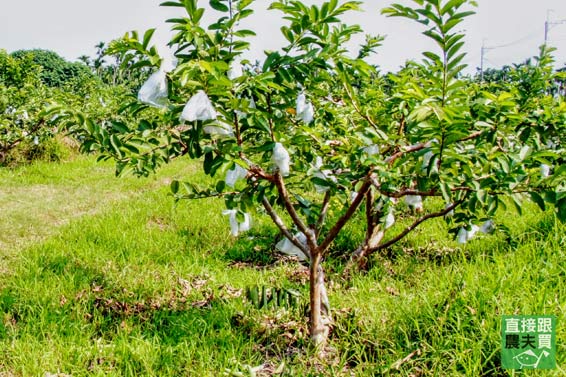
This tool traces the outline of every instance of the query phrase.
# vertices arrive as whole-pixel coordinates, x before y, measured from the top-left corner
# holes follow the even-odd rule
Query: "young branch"
[[[411,153],[419,151],[424,149],[430,147],[430,142],[425,143],[421,143],[414,145],[395,153],[387,158],[386,161],[391,167],[395,161],[405,155]],[[486,131],[482,130],[473,133],[465,137],[458,140],[458,142],[470,141],[479,137]]]
[[[316,239],[313,232],[308,228],[299,216],[294,207],[289,197],[289,194],[286,188],[281,174],[277,172],[274,177],[276,186],[278,190],[280,196],[283,201],[285,208],[289,214],[293,222],[302,233],[304,233],[307,239],[309,246],[312,250],[316,249]]]
[[[335,224],[319,247],[320,252],[324,253],[345,225],[353,215],[356,211],[363,200],[367,192],[371,187],[371,182],[367,177],[362,186],[357,193],[356,197],[351,204],[347,211]]]
[[[308,247],[307,247],[296,239],[285,225],[281,218],[277,214],[265,196],[262,201],[264,207],[272,220],[287,239],[293,243],[297,247],[310,259],[311,255]]]
[[[373,210],[374,194],[372,190],[368,190],[368,191],[366,195],[366,221],[367,225],[366,234],[366,239],[370,238],[374,228],[376,226],[376,222],[373,215]]]
[[[348,85],[344,84],[343,86],[356,112],[372,126],[375,130],[379,131],[379,127],[378,126],[371,118],[368,114],[364,113],[350,91],[348,87]]]
[[[318,235],[319,236],[325,221],[330,205],[331,194],[328,190],[325,195],[321,209],[321,212],[319,217],[315,226],[315,237],[318,238]]]
[[[430,144],[428,143],[420,143],[409,147],[394,154],[387,158],[386,161],[390,166],[392,166],[396,160],[400,158],[406,154],[419,151],[426,148],[430,146]]]
[[[429,214],[420,218],[404,230],[398,235],[389,241],[378,246],[370,249],[366,252],[369,254],[389,247],[396,243],[402,239],[421,224],[426,221],[430,219],[445,216],[461,204],[464,202],[459,200],[458,202],[454,203],[447,207],[442,211],[434,213]]]
[[[442,196],[441,192],[435,189],[428,191],[421,191],[410,189],[406,189],[396,192],[379,191],[381,194],[387,197],[394,198],[401,198],[407,196],[414,196],[429,197]],[[451,189],[452,192],[459,192],[464,191],[466,192],[473,191],[470,187],[456,187]]]

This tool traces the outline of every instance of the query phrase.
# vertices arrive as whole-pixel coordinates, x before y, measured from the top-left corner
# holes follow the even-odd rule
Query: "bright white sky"
[[[94,45],[101,41],[109,41],[122,35],[129,30],[144,30],[157,26],[156,42],[164,46],[169,36],[169,26],[164,23],[165,18],[182,15],[182,8],[163,8],[158,6],[161,0],[30,0],[24,1],[0,0],[0,48],[10,52],[19,49],[43,48],[55,51],[71,61],[82,55],[94,55]],[[479,5],[478,14],[474,16],[462,27],[466,30],[467,38],[468,63],[471,71],[480,65],[482,40],[486,47],[498,47],[486,50],[485,67],[499,67],[505,64],[520,62],[536,53],[544,38],[544,29],[547,12],[552,24],[549,33],[549,43],[559,49],[556,53],[557,65],[562,67],[566,62],[566,22],[558,25],[559,21],[566,20],[566,0],[478,0]],[[380,65],[385,70],[396,70],[405,60],[419,58],[422,51],[432,45],[419,33],[423,29],[407,20],[380,16],[379,10],[390,4],[392,0],[364,0],[364,13],[356,13],[346,18],[347,22],[361,24],[367,33],[386,35],[387,39],[373,62]],[[279,48],[283,42],[278,28],[283,24],[277,12],[266,12],[271,0],[256,0],[257,13],[253,15],[245,26],[254,29],[258,33],[248,57],[261,59],[263,50]],[[323,0],[305,0],[309,4],[321,4]],[[200,0],[201,5],[208,4],[207,0]]]

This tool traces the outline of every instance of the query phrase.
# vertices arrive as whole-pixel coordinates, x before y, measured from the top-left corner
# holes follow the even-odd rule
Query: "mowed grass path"
[[[499,233],[481,237],[462,248],[449,239],[443,221],[430,222],[405,241],[372,260],[368,271],[348,276],[343,274],[344,260],[330,256],[325,262],[335,321],[326,360],[317,360],[307,349],[305,306],[307,299],[304,268],[292,261],[282,260],[272,249],[278,237],[264,214],[253,213],[254,229],[235,240],[229,236],[228,219],[221,215],[223,200],[197,200],[174,205],[166,186],[171,177],[186,176],[199,183],[206,179],[185,161],[177,161],[149,179],[114,178],[111,164],[97,164],[89,157],[62,164],[40,164],[12,171],[1,171],[2,208],[14,215],[0,218],[5,249],[0,249],[0,376],[89,375],[150,376],[352,375],[449,376],[512,375],[500,368],[500,315],[512,313],[557,315],[558,319],[558,370],[527,373],[534,376],[565,376],[566,346],[566,229],[549,213],[541,213],[532,206],[525,206],[525,216],[519,219],[513,212],[502,211],[497,220]],[[272,308],[257,310],[242,296],[245,289],[254,285],[291,288],[303,294],[298,308],[287,310]],[[353,249],[364,232],[356,221],[335,243],[334,252]],[[399,212],[400,223],[411,221]]]
[[[114,166],[110,163],[97,163],[94,158],[82,156],[59,164],[42,162],[12,170],[8,169],[0,169],[0,250],[11,250],[33,241],[37,241],[56,232],[59,227],[80,216],[97,213],[108,209],[120,200],[133,197],[141,193],[167,184],[173,172],[187,173],[191,168],[182,169],[180,163],[165,168],[158,175],[140,179],[130,176],[119,179],[113,179]]]

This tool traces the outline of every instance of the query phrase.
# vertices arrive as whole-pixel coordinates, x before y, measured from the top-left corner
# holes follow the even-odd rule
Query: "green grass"
[[[168,183],[170,177],[179,171],[179,166],[167,166],[157,175],[147,179],[138,179],[132,176],[119,179],[113,179],[114,166],[109,163],[97,163],[94,158],[78,157],[60,164],[40,162],[14,169],[0,169],[0,206],[4,220],[0,222],[0,250],[22,246],[21,243],[37,240],[49,235],[59,226],[85,214],[93,214],[109,208],[115,201],[134,196],[151,189]],[[187,172],[188,167],[179,173]]]
[[[89,157],[62,164],[38,164],[11,171],[0,170],[0,208],[10,212],[0,220],[0,320],[0,375],[39,375],[61,373],[75,376],[90,375],[250,375],[249,368],[263,365],[259,374],[280,370],[285,375],[352,375],[449,376],[512,375],[499,367],[500,315],[512,313],[558,315],[558,365],[564,365],[566,352],[564,327],[566,294],[564,286],[566,231],[551,215],[527,206],[523,219],[512,213],[500,213],[499,222],[509,227],[511,233],[480,237],[462,249],[447,237],[442,221],[428,223],[385,255],[374,257],[367,272],[343,277],[343,260],[334,257],[326,262],[331,304],[337,310],[326,361],[318,360],[308,351],[304,307],[307,292],[304,270],[294,262],[284,261],[273,251],[276,235],[265,216],[254,214],[254,230],[235,240],[229,236],[228,219],[221,215],[222,200],[201,200],[174,204],[166,186],[169,177],[189,173],[197,182],[205,179],[183,160],[166,167],[158,176],[147,179],[114,178],[110,164],[97,164]],[[292,310],[253,309],[241,292],[252,285],[280,286],[301,291],[303,305]],[[360,233],[354,226],[336,242],[336,250],[352,248]],[[531,372],[524,375],[564,375],[564,368],[549,372]],[[408,361],[397,362],[412,354]]]

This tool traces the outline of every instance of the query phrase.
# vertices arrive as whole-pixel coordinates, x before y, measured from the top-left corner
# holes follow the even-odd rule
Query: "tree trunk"
[[[355,263],[359,268],[363,268],[365,264],[366,259],[368,250],[375,248],[380,244],[383,239],[385,233],[380,224],[373,226],[368,232],[363,244],[354,252],[350,261],[348,265],[345,270],[348,274]]]
[[[328,329],[330,310],[324,282],[324,275],[321,264],[322,256],[320,252],[316,251],[312,253],[310,268],[310,334],[312,342],[317,348],[325,345],[329,332],[329,327]]]

